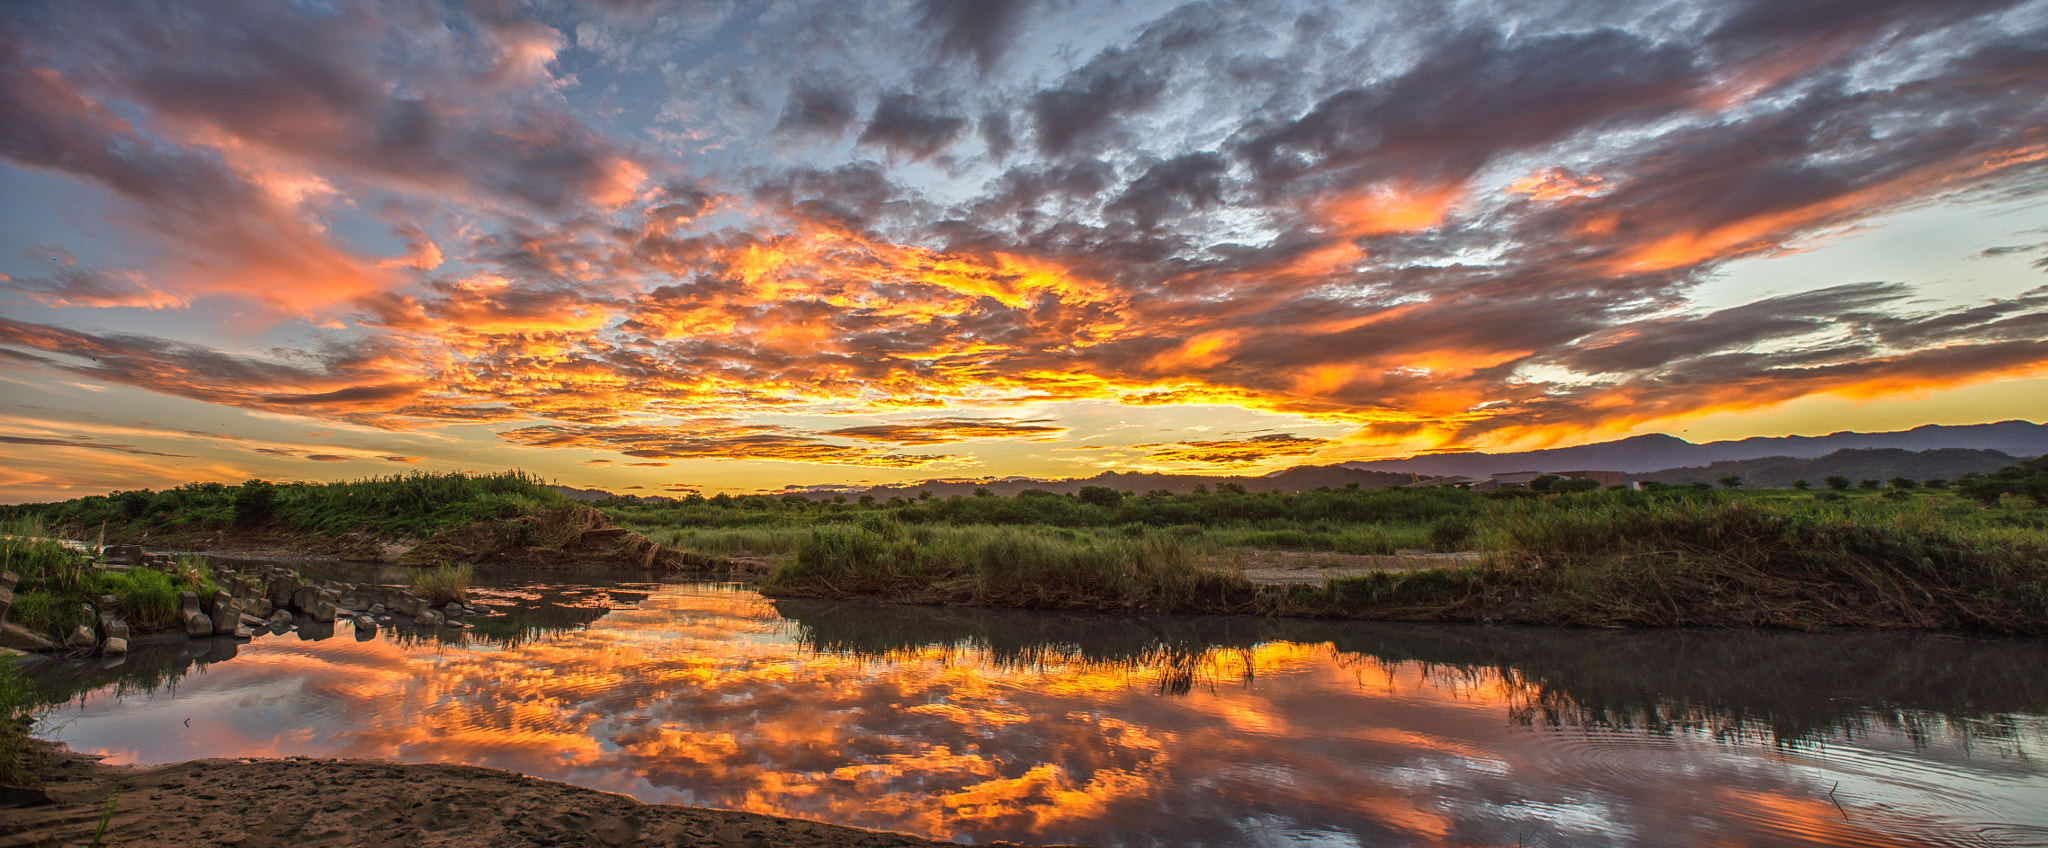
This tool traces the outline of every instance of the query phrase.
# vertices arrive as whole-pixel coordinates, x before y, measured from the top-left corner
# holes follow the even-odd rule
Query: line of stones
[[[352,620],[359,633],[375,631],[380,622],[391,622],[393,614],[411,617],[414,626],[464,628],[471,626],[461,619],[483,612],[455,601],[435,608],[427,599],[410,590],[373,584],[326,580],[307,581],[291,569],[275,565],[252,573],[221,571],[213,575],[220,589],[204,600],[193,590],[180,593],[180,615],[186,635],[196,638],[223,636],[249,640],[257,629],[287,630],[297,614],[328,624],[342,617]],[[114,595],[103,595],[83,609],[93,626],[76,625],[67,636],[63,647],[75,650],[94,650],[102,654],[123,654],[129,649],[130,627],[119,615],[119,600]],[[175,562],[137,550],[113,552],[108,560],[133,559],[108,564],[173,569]],[[0,583],[11,589],[13,573],[0,574]]]

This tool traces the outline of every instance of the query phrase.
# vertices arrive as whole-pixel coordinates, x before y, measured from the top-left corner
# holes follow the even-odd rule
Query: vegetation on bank
[[[568,502],[537,476],[515,471],[490,474],[418,473],[331,483],[249,481],[233,486],[217,483],[191,483],[164,491],[130,490],[54,503],[0,507],[0,517],[35,519],[47,526],[87,537],[105,530],[106,538],[189,537],[274,529],[336,537],[353,534],[425,536],[446,526],[517,517],[539,509],[562,506]]]
[[[177,557],[177,566],[171,573],[143,567],[124,572],[91,568],[87,554],[64,547],[44,525],[32,518],[17,518],[0,523],[0,570],[13,571],[19,579],[7,620],[61,644],[67,631],[75,625],[92,625],[94,616],[85,609],[105,594],[116,597],[120,615],[138,634],[179,627],[179,595],[186,590],[209,596],[216,589],[210,569],[201,556]]]
[[[612,504],[612,515],[665,543],[697,551],[767,558],[773,565],[762,590],[778,596],[848,597],[1041,608],[1246,613],[1436,621],[1506,621],[1596,625],[1859,626],[2048,633],[2048,522],[2022,476],[2002,473],[1944,488],[1904,479],[1862,487],[1740,491],[1740,480],[1642,491],[1510,491],[1483,495],[1456,489],[1333,489],[1289,494],[1225,489],[1190,494],[1093,492],[826,503],[796,496],[694,498],[671,504]],[[1237,553],[1271,549],[1368,554],[1477,551],[1476,563],[1397,569],[1309,585],[1258,585],[1227,566]],[[2005,488],[1983,495],[1995,477]]]

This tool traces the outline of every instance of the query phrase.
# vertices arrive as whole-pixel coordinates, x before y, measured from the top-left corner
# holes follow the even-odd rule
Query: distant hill
[[[2019,459],[2048,454],[2048,426],[2015,420],[1982,425],[1929,425],[1904,431],[1879,433],[1840,432],[1824,436],[1761,437],[1696,444],[1668,435],[1655,434],[1575,447],[1498,454],[1470,453],[1422,456],[1404,459],[1346,463],[1347,468],[1407,474],[1484,476],[1517,471],[1611,470],[1637,474],[1683,467],[1705,467],[1713,463],[1778,457],[1814,459],[1842,450],[1894,449],[1912,452],[1953,449],[1997,451]]]
[[[1856,481],[1867,479],[1885,481],[1898,476],[1920,481],[1931,479],[1953,480],[1967,473],[1988,473],[2019,462],[2018,458],[1999,451],[1949,448],[1916,452],[1893,448],[1877,449],[1844,449],[1816,458],[1773,457],[1718,462],[1699,467],[1675,468],[1628,476],[1629,481],[1650,480],[1670,484],[1713,483],[1728,475],[1740,476],[1748,488],[1783,488],[1802,478],[1819,488],[1827,476],[1840,476]]]
[[[1105,472],[1086,479],[1048,480],[1016,477],[999,480],[939,480],[893,486],[878,486],[858,491],[823,491],[808,493],[813,499],[844,495],[852,498],[866,493],[882,500],[892,497],[914,498],[926,491],[939,498],[972,494],[981,487],[996,495],[1011,496],[1031,488],[1061,494],[1077,494],[1082,487],[1096,486],[1142,494],[1156,489],[1183,495],[1201,486],[1212,490],[1225,483],[1235,483],[1250,491],[1304,491],[1323,487],[1340,488],[1355,482],[1364,488],[1380,488],[1412,482],[1412,474],[1351,469],[1341,465],[1319,466],[1300,466],[1263,476],[1227,476],[1147,473]]]
[[[559,485],[550,485],[549,488],[574,501],[585,502],[599,501],[614,497],[612,493],[599,489],[584,489]]]

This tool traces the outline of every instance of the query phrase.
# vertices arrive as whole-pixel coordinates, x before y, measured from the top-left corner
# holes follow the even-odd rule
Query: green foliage
[[[432,570],[423,569],[414,572],[410,579],[413,586],[421,591],[431,603],[437,605],[467,600],[467,591],[474,578],[474,565],[466,564],[443,564]]]
[[[1987,505],[1996,504],[2007,494],[2029,498],[2037,505],[2048,505],[2048,455],[2028,460],[1996,470],[1990,474],[1967,476],[1957,482],[1956,488],[1963,496]]]
[[[561,506],[567,501],[539,478],[516,470],[493,474],[419,473],[323,484],[250,480],[234,487],[216,483],[193,483],[157,493],[144,490],[9,508],[8,515],[35,519],[46,526],[90,537],[103,526],[113,538],[131,537],[145,531],[154,539],[204,536],[229,526],[249,531],[273,527],[337,537],[353,533],[428,535],[441,527],[489,519],[515,517],[537,509]]]
[[[1824,483],[1828,489],[1836,491],[1847,490],[1851,485],[1851,481],[1846,477],[1838,475],[1831,475],[1824,478]]]

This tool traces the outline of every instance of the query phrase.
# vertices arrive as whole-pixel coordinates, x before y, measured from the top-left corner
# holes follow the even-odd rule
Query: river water
[[[500,612],[466,633],[389,628],[357,634],[350,625],[140,650],[121,661],[40,661],[30,673],[60,704],[38,732],[119,763],[162,763],[202,757],[360,757],[491,766],[661,802],[755,811],[960,840],[1107,845],[1843,846],[2048,845],[2048,642],[1906,634],[1679,631],[1627,632],[1167,616],[1119,617],[766,599],[742,586],[629,579],[579,585],[554,577],[498,580],[475,595]]]

